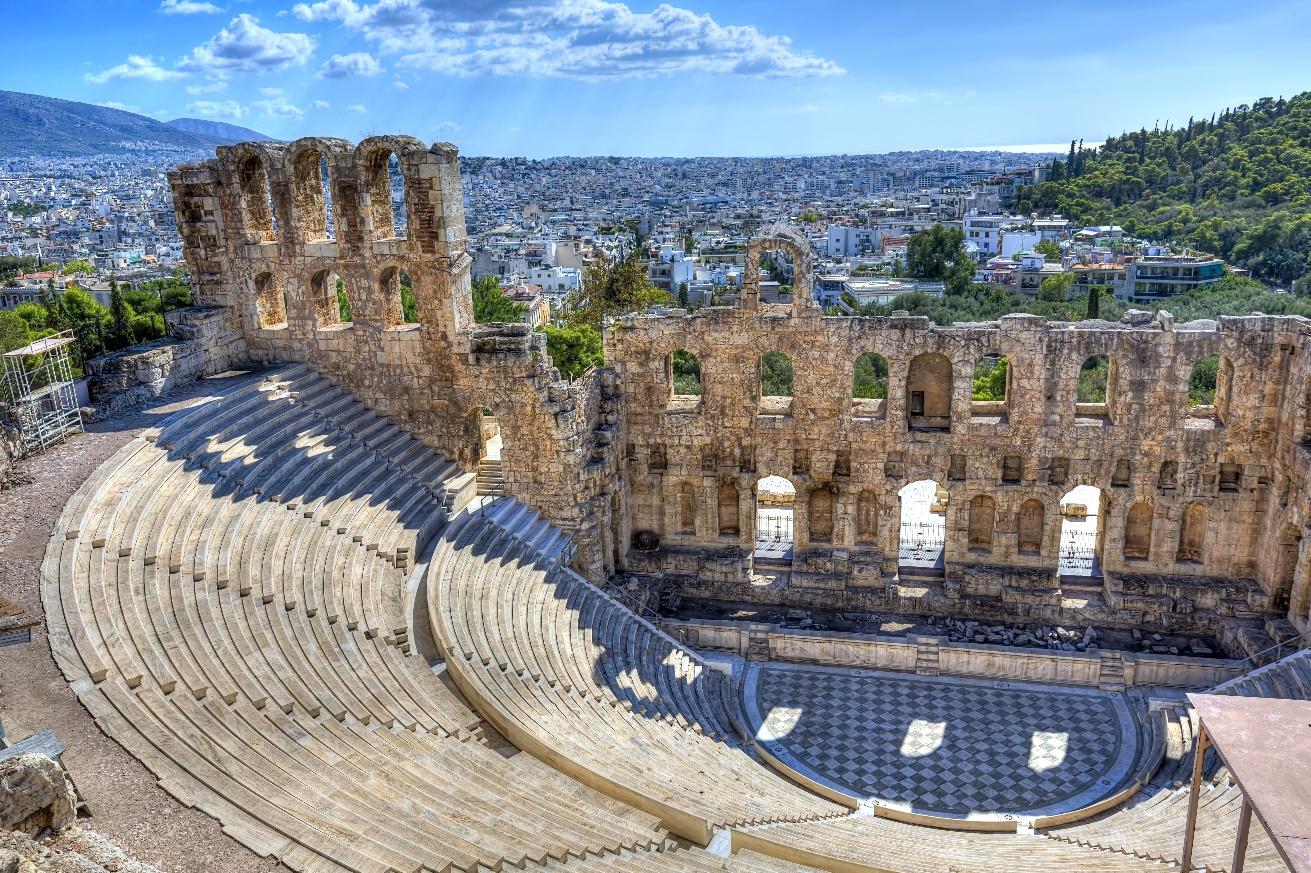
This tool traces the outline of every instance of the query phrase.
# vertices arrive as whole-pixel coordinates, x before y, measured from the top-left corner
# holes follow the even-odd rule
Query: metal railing
[[[901,522],[900,527],[898,559],[900,564],[934,565],[941,561],[945,542],[945,523],[917,522]]]

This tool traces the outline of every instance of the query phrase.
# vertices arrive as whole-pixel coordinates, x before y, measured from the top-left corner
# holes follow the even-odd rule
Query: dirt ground
[[[72,692],[52,659],[43,623],[33,629],[31,644],[0,648],[0,720],[11,743],[43,729],[51,729],[67,749],[62,759],[93,813],[83,824],[116,841],[128,853],[169,873],[239,873],[288,870],[273,859],[262,859],[222,833],[219,822],[196,810],[184,807],[156,785],[154,776],[115,742],[103,734]],[[50,450],[15,463],[5,490],[0,492],[0,593],[33,616],[43,617],[40,596],[40,568],[50,531],[68,499],[93,470],[140,431],[155,424],[169,414],[216,393],[228,391],[252,378],[245,374],[228,374],[194,383],[133,413],[87,426],[87,431]]]

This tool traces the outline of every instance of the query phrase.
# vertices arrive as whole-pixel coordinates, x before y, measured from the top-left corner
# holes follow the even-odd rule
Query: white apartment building
[[[963,226],[966,242],[977,246],[979,253],[984,256],[990,256],[1000,253],[1002,230],[1003,226],[1013,219],[1006,216],[1000,215],[966,215],[963,220]]]
[[[827,255],[831,258],[844,258],[877,252],[879,245],[879,232],[877,228],[840,226],[828,227],[827,244]]]

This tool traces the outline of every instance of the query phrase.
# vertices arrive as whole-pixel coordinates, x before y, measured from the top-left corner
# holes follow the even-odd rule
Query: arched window
[[[867,352],[859,356],[854,362],[852,383],[853,413],[856,417],[875,418],[882,417],[885,411],[888,388],[888,361],[878,354]]]
[[[257,155],[249,155],[238,165],[238,182],[241,195],[242,212],[247,244],[270,242],[275,241],[275,222],[267,174],[262,160]]]
[[[1078,376],[1076,391],[1076,414],[1083,416],[1105,417],[1108,413],[1113,383],[1113,367],[1108,355],[1101,354],[1088,358],[1081,366]]]
[[[791,397],[793,393],[793,369],[792,362],[786,354],[778,351],[771,351],[762,356],[760,370],[760,393],[762,397]]]
[[[1022,554],[1040,554],[1042,547],[1045,522],[1045,505],[1038,499],[1029,499],[1023,503],[1019,511],[1017,529],[1017,549]]]
[[[970,550],[990,552],[992,548],[993,532],[995,520],[995,501],[987,495],[977,495],[971,501],[969,511],[968,546]]]
[[[306,150],[298,156],[293,167],[293,200],[296,218],[301,226],[305,239],[310,242],[326,241],[335,239],[335,229],[332,213],[331,190],[327,159],[316,150]]]
[[[906,401],[908,429],[921,430],[949,430],[951,425],[951,413],[953,386],[953,370],[951,362],[946,356],[938,353],[927,353],[916,356],[909,364],[906,386]]]
[[[256,303],[260,328],[279,328],[286,327],[287,319],[285,294],[272,273],[265,272],[255,278]]]
[[[739,498],[737,486],[731,482],[722,482],[718,490],[718,527],[720,535],[740,535]]]
[[[811,542],[831,542],[833,535],[834,519],[833,492],[827,487],[821,487],[812,491],[809,500],[808,514],[809,526],[809,537]]]
[[[322,328],[348,324],[352,322],[352,308],[345,281],[331,270],[322,270],[314,276],[311,282],[311,293],[315,309],[316,328]]]
[[[875,493],[869,490],[863,490],[858,494],[857,507],[857,540],[866,543],[876,542],[878,533],[878,502]]]
[[[698,358],[685,350],[679,349],[671,353],[669,360],[669,371],[671,394],[674,398],[698,398],[702,395],[701,368]]]
[[[1123,553],[1125,559],[1146,560],[1150,557],[1153,517],[1153,510],[1150,504],[1140,501],[1132,506],[1127,515],[1125,525]]]
[[[407,272],[398,268],[389,268],[383,272],[380,282],[380,289],[382,297],[385,327],[394,327],[419,323],[418,310],[411,279]]]
[[[695,533],[696,522],[695,501],[695,490],[693,484],[689,482],[682,482],[679,489],[678,516],[680,533],[691,534]]]
[[[1177,562],[1201,563],[1207,524],[1207,509],[1205,504],[1199,501],[1191,504],[1185,509],[1181,524],[1177,554]]]
[[[389,150],[380,150],[371,154],[366,163],[366,175],[365,184],[369,202],[369,212],[374,239],[405,238],[407,231],[408,218],[406,209],[404,180],[395,154]]]

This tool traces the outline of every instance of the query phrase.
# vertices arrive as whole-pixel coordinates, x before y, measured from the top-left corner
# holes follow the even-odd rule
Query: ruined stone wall
[[[1059,617],[1092,605],[1104,619],[1214,628],[1219,616],[1253,617],[1282,608],[1268,544],[1286,527],[1305,528],[1307,449],[1290,437],[1305,415],[1306,361],[1291,366],[1296,348],[1311,349],[1302,319],[1254,316],[1176,325],[1168,316],[1146,323],[1054,323],[1021,314],[986,324],[935,327],[924,318],[829,318],[799,302],[790,307],[708,308],[692,314],[624,318],[606,333],[606,356],[625,386],[624,440],[634,541],[660,544],[651,552],[616,543],[629,570],[683,579],[683,594],[796,603],[796,591],[754,592],[745,586],[754,539],[755,483],[765,475],[785,476],[797,490],[790,588],[847,592],[854,596],[823,601],[855,608],[943,609],[979,609],[996,616]],[[947,491],[945,573],[941,584],[897,579],[901,487],[921,479],[933,479]],[[1102,489],[1100,558],[1104,576],[1083,603],[1057,577],[1061,497],[1081,483]],[[889,361],[888,397],[884,403],[852,400],[853,363],[864,352],[877,352]],[[975,363],[988,354],[1005,354],[1011,367],[1005,404],[971,402]],[[1223,376],[1215,411],[1187,408],[1189,374],[1196,360],[1221,354]],[[1076,403],[1076,384],[1083,361],[1101,353],[1111,358],[1109,394],[1104,407]],[[792,398],[760,397],[760,357],[771,350],[788,354],[795,372]],[[700,399],[673,398],[668,358],[677,348],[697,355],[703,380]],[[947,394],[945,420],[929,407],[912,411],[911,390]],[[1201,551],[1180,549],[1184,515],[1192,505]],[[1302,560],[1295,603],[1296,620],[1305,620],[1306,560]],[[724,494],[736,492],[735,523],[724,524]],[[691,489],[694,523],[681,516],[680,499]],[[814,508],[819,506],[822,541],[811,541]],[[976,500],[992,512],[971,513]]]
[[[1060,620],[1069,615],[1217,632],[1217,621],[1287,613],[1301,627],[1311,606],[1307,536],[1311,327],[1302,319],[1257,316],[1175,325],[1170,317],[1065,324],[1017,314],[986,324],[933,327],[925,318],[825,318],[812,302],[810,247],[794,228],[772,225],[748,246],[741,306],[620,320],[605,330],[607,368],[566,383],[551,366],[542,339],[522,325],[474,326],[457,153],[453,146],[380,136],[358,144],[317,138],[219,148],[217,159],[170,175],[196,302],[210,310],[221,358],[307,362],[432,446],[472,469],[479,458],[481,410],[494,412],[504,435],[503,464],[508,490],[575,535],[579,568],[595,580],[620,570],[675,580],[692,593],[790,602],[822,592],[838,605]],[[788,585],[782,590],[751,589],[756,480],[767,475],[785,476],[796,487],[795,548]],[[945,568],[939,579],[906,579],[897,574],[901,487],[933,478],[947,494]],[[1057,572],[1061,497],[1081,483],[1101,489],[1099,557],[1104,576],[1063,582]],[[1223,355],[1220,390],[1213,409],[1188,409],[1188,373],[1198,358]],[[889,391],[886,400],[852,399],[853,362],[867,351],[887,358]],[[1004,354],[1010,366],[1005,403],[972,402],[971,383],[979,359]],[[793,272],[793,303],[768,304],[760,296],[760,260],[773,251],[786,254]],[[771,350],[787,354],[794,369],[792,397],[760,397],[760,357]],[[703,380],[701,396],[673,398],[670,354],[678,348],[698,356]],[[1094,354],[1111,359],[1105,403],[1076,403],[1080,367]],[[395,154],[404,183],[405,233],[393,226],[387,160]],[[403,322],[399,272],[411,277],[420,323]],[[334,297],[340,277],[353,315],[342,324]]]
[[[315,367],[365,403],[471,470],[480,453],[480,420],[484,407],[498,416],[504,442],[502,461],[509,490],[565,529],[577,533],[578,567],[598,577],[608,569],[597,524],[609,522],[604,425],[599,419],[605,393],[599,373],[573,384],[562,381],[545,353],[544,338],[521,325],[475,326],[457,150],[446,143],[429,147],[409,137],[377,137],[353,146],[343,140],[308,138],[291,143],[250,143],[218,149],[217,159],[176,171],[170,177],[196,304],[222,308],[229,330],[243,339],[248,358],[255,362],[303,361]],[[404,183],[407,224],[403,234],[393,223],[388,161],[394,154]],[[404,323],[400,294],[400,272],[410,277],[418,312],[418,323]],[[351,321],[341,321],[335,295],[339,277],[350,302]]]
[[[222,372],[249,359],[243,338],[231,329],[224,307],[191,306],[166,313],[170,329],[170,336],[90,359],[87,363],[89,395],[95,420],[117,415],[203,376]]]

